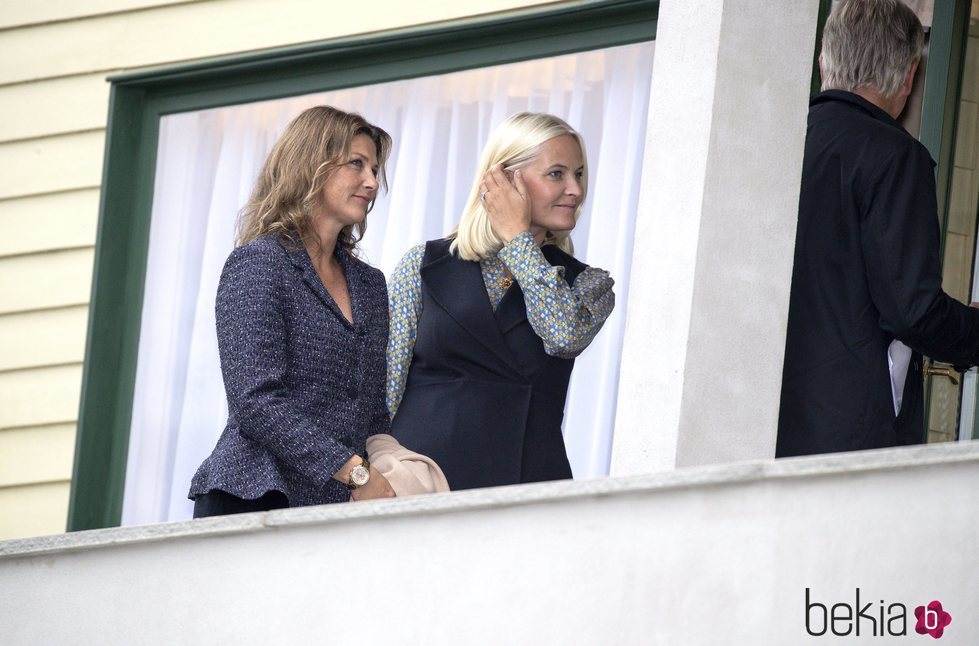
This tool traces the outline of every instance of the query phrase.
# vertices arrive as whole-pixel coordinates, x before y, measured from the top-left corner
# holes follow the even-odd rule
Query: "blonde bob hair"
[[[382,129],[368,122],[358,114],[345,112],[329,106],[316,106],[301,113],[289,124],[270,152],[257,178],[250,199],[239,214],[237,243],[242,245],[265,235],[276,234],[295,244],[300,244],[305,236],[312,233],[312,214],[321,201],[324,181],[347,160],[354,137],[363,134],[372,140],[376,149],[379,184],[387,190],[385,167],[392,145],[391,137]],[[343,228],[336,243],[351,252],[364,234],[365,224],[361,223]],[[373,207],[373,200],[368,206],[368,213]]]
[[[920,22],[913,10],[899,0],[842,0],[833,9],[824,27],[820,59],[822,75],[822,90],[833,89],[851,91],[868,87],[889,99],[896,96],[912,65],[921,58],[924,41],[924,33]]]
[[[488,215],[479,197],[479,189],[484,173],[496,164],[502,164],[505,170],[517,170],[530,164],[536,157],[542,144],[549,140],[562,135],[572,135],[582,151],[583,173],[581,180],[582,196],[574,215],[576,222],[587,191],[588,168],[583,137],[561,119],[550,114],[521,112],[511,116],[494,130],[484,148],[477,168],[469,196],[457,227],[447,237],[453,240],[449,250],[465,260],[478,261],[494,255],[503,247],[503,242],[493,231]],[[569,254],[573,254],[573,246],[568,231],[552,232],[548,231],[543,244],[552,244]]]

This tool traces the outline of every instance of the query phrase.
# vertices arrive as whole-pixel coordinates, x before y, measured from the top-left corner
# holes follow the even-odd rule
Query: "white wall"
[[[313,643],[419,644],[547,644],[778,645],[807,643],[804,603],[806,586],[820,603],[854,602],[856,587],[877,613],[880,599],[913,608],[937,599],[954,618],[940,644],[979,644],[979,619],[974,610],[979,594],[979,488],[979,443],[926,447],[686,469],[630,478],[517,486],[380,502],[317,507],[142,527],[114,529],[0,543],[0,622],[4,644],[290,644]],[[911,621],[907,642],[921,641]]]
[[[819,0],[772,2],[768,0],[663,0],[660,7],[645,152],[643,189],[639,199],[611,473],[625,475],[680,466],[774,457],[776,430],[804,142]]]

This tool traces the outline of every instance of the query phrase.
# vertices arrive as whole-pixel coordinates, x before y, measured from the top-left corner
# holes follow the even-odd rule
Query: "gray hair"
[[[899,0],[840,0],[833,9],[824,27],[821,55],[822,90],[835,89],[850,91],[862,88],[869,88],[888,98],[896,96],[911,66],[920,58],[924,43],[924,31],[914,11]]]

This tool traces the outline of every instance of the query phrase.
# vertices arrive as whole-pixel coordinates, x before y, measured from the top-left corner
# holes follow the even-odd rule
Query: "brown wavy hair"
[[[370,123],[358,114],[345,112],[329,106],[316,106],[301,113],[289,124],[271,150],[256,180],[250,199],[239,214],[237,244],[242,245],[265,235],[276,234],[295,244],[301,244],[302,239],[312,231],[311,215],[321,199],[323,182],[347,160],[353,138],[363,133],[375,143],[378,165],[378,179],[380,186],[387,190],[385,166],[391,151],[392,141],[390,135],[381,128]],[[364,222],[343,228],[336,243],[351,252],[364,234],[365,226]],[[368,207],[368,214],[375,204],[372,200]]]

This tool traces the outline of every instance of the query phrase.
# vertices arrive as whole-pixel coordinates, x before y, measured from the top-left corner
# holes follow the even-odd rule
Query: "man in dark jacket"
[[[954,300],[942,290],[934,164],[925,148],[895,121],[907,101],[923,46],[923,30],[915,14],[898,0],[842,0],[827,19],[819,58],[823,92],[811,100],[803,167],[798,227],[791,290],[776,457],[916,444],[923,441],[922,354],[959,366],[975,365],[979,351],[979,311]]]

